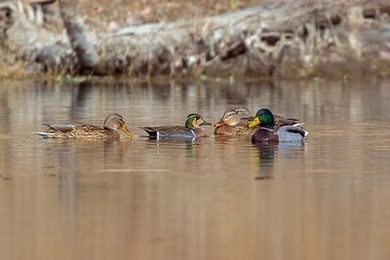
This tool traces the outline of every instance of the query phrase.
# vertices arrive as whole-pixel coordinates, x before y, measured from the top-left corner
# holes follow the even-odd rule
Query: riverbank
[[[357,0],[346,3],[296,1],[295,3],[276,2],[255,5],[251,2],[244,4],[239,1],[222,1],[212,4],[208,1],[193,2],[177,1],[160,4],[152,0],[127,4],[121,1],[109,4],[103,2],[80,1],[78,9],[69,1],[62,1],[62,5],[53,5],[45,18],[45,22],[39,25],[32,21],[25,19],[23,15],[11,15],[3,34],[1,53],[2,60],[0,77],[14,76],[19,77],[35,75],[89,75],[150,78],[164,76],[177,78],[184,77],[252,77],[261,78],[350,77],[356,75],[367,74],[371,76],[389,77],[390,70],[390,6],[383,1],[373,1],[369,3]],[[58,13],[61,9],[65,15],[61,18]]]

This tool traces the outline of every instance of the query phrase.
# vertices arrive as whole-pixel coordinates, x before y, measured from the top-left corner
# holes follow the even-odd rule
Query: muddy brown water
[[[40,82],[4,81],[0,84],[0,259],[363,259],[390,259],[390,80],[323,81],[318,79],[304,82],[245,83],[241,82],[214,82],[142,84],[121,82],[62,84]],[[199,111],[207,121],[216,122],[226,108],[237,104],[244,105],[254,112],[261,107],[268,107],[279,114],[303,119],[310,133],[304,144],[283,144],[275,146],[254,147],[247,138],[225,138],[212,136],[212,127],[206,128],[211,136],[194,142],[158,142],[147,140],[139,127],[166,124],[181,124],[188,113]],[[132,141],[124,138],[119,141],[52,141],[39,138],[32,132],[42,130],[41,123],[83,122],[101,124],[105,116],[112,112],[121,113],[136,136]]]

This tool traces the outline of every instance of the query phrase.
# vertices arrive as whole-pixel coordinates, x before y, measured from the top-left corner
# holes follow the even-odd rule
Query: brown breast
[[[267,129],[260,128],[254,133],[251,140],[253,144],[254,143],[266,142],[273,143],[278,143],[279,141],[279,139],[277,135],[275,135],[273,131],[265,130]]]
[[[194,129],[194,131],[196,135],[196,137],[202,137],[207,136],[206,130],[203,128],[202,127]]]

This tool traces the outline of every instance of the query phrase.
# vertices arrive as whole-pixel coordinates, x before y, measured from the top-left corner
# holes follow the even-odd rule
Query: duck
[[[168,126],[146,127],[142,127],[143,130],[146,131],[150,138],[158,140],[165,139],[194,139],[199,137],[203,137],[207,136],[206,130],[200,126],[211,125],[211,123],[206,122],[200,114],[195,113],[191,113],[186,118],[184,126]]]
[[[254,118],[251,114],[248,108],[240,106],[227,109],[224,113],[222,117],[218,122],[214,124],[214,135],[239,136],[246,135],[248,136],[253,135],[260,126],[250,128],[249,124]],[[283,126],[286,125],[292,125],[299,124],[301,120],[294,118],[289,118],[277,115],[274,116],[275,121],[275,125]]]
[[[115,113],[112,113],[105,118],[103,125],[103,127],[101,127],[89,124],[44,124],[47,126],[47,130],[43,132],[37,132],[35,133],[44,138],[52,138],[75,139],[116,139],[120,138],[119,130],[123,131],[126,135],[132,138],[132,134],[128,128],[124,120],[123,116]]]
[[[302,123],[298,123],[287,125],[282,125],[275,123],[274,116],[270,110],[266,108],[262,108],[257,111],[256,115],[253,120],[249,123],[248,127],[253,128],[259,127],[258,128],[251,138],[252,143],[268,143],[291,142],[303,142],[304,138],[308,135],[308,131],[304,128]]]
[[[214,134],[217,135],[236,136],[253,134],[256,130],[247,126],[253,119],[253,117],[249,111],[246,107],[233,107],[226,109],[221,118],[218,122],[214,124]]]

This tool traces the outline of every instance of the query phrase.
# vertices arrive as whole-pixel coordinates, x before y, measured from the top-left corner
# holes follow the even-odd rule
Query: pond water
[[[130,83],[122,81],[86,82],[78,84],[14,81],[2,81],[0,88],[0,259],[390,259],[390,81],[374,79],[344,81],[326,81],[318,79],[304,82],[242,82]],[[182,125],[187,114],[199,111],[207,121],[215,123],[226,108],[232,105],[245,105],[253,112],[262,107],[268,107],[278,114],[302,119],[310,133],[304,144],[254,147],[247,138],[225,138],[213,136],[213,127],[206,127],[210,136],[194,142],[159,142],[148,140],[140,127],[168,124]],[[83,122],[101,125],[106,115],[113,112],[122,114],[136,137],[132,140],[123,138],[119,141],[55,141],[38,138],[33,132],[44,129],[41,125],[45,123]]]

